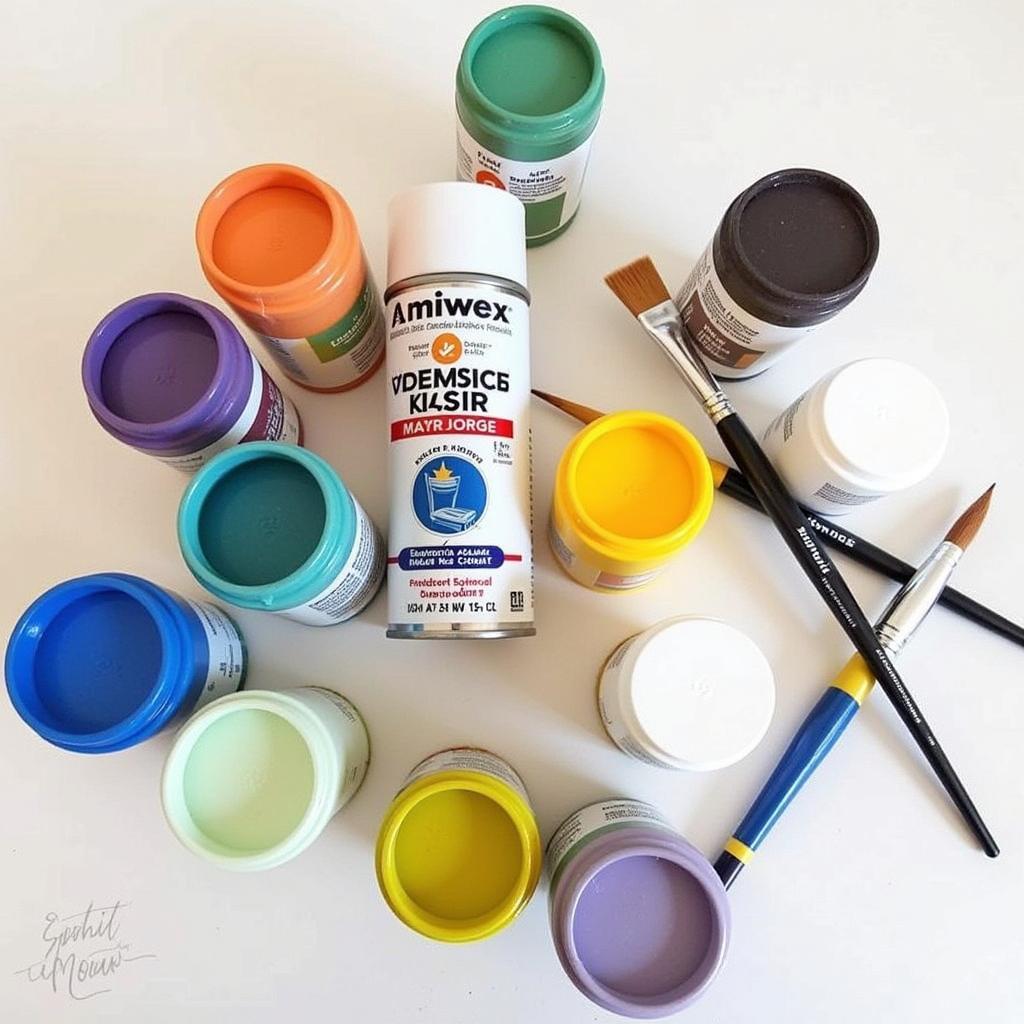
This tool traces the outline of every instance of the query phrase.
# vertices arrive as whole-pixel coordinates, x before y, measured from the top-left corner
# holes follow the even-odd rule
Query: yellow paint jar
[[[642,586],[658,575],[669,561],[696,536],[710,513],[715,488],[709,462],[697,439],[673,419],[650,411],[627,411],[599,417],[581,430],[565,449],[557,470],[548,536],[556,559],[572,579],[595,590],[620,591]]]
[[[454,748],[429,757],[414,768],[388,810],[378,838],[376,853],[377,880],[388,905],[401,921],[424,936],[441,941],[462,942],[486,938],[509,924],[528,903],[538,884],[542,863],[539,831],[522,779],[505,761],[490,752],[473,748]]]

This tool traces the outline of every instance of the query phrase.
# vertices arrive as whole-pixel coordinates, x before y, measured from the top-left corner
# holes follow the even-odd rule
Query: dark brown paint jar
[[[737,196],[727,209],[711,241],[675,298],[684,322],[713,373],[725,378],[740,379],[757,375],[767,369],[812,328],[836,315],[864,288],[878,254],[879,239],[876,221],[863,197],[847,183],[829,173],[808,169],[784,169],[763,177]]]

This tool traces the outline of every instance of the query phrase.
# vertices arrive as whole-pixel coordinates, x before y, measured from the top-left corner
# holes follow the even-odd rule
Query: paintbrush
[[[840,526],[801,506],[811,525],[826,545],[839,551],[858,563],[900,583],[909,581],[916,572],[915,567]],[[1024,646],[1024,628],[959,591],[947,586],[942,592],[938,602],[992,632]],[[764,509],[742,474],[734,468],[709,458],[714,484],[718,490],[763,514]],[[583,423],[588,423],[604,415],[600,410],[533,388],[533,394]]]
[[[604,280],[678,370],[716,428],[732,458],[743,473],[790,550],[877,679],[968,826],[991,858],[998,855],[998,846],[910,692],[876,638],[871,625],[833,563],[815,540],[814,530],[759,445],[697,353],[665,285],[650,259],[645,257],[609,274]]]
[[[715,863],[715,868],[726,887],[730,886],[807,780],[836,743],[871,691],[875,680],[861,656],[855,654],[823,695],[800,727],[780,761]],[[925,560],[912,578],[893,599],[876,624],[875,633],[890,657],[896,658],[933,607],[960,559],[980,528],[988,509],[994,484],[960,516],[940,543]]]

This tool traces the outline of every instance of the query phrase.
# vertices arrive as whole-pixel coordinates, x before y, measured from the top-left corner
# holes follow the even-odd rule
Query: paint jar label
[[[661,768],[675,768],[676,766],[658,758],[636,740],[621,713],[620,687],[629,681],[619,669],[638,636],[634,635],[621,643],[612,653],[602,670],[598,688],[598,710],[605,729],[609,737],[623,752],[648,765]]]
[[[195,711],[216,699],[236,691],[244,680],[246,661],[244,644],[240,632],[228,616],[212,604],[183,599],[198,619],[205,636],[208,654],[207,673],[200,696],[191,711]]]
[[[854,507],[875,501],[886,493],[859,486],[846,477],[840,477],[832,470],[828,461],[818,456],[810,439],[813,429],[808,423],[810,390],[797,398],[771,422],[762,435],[762,441],[767,453],[796,492],[798,499],[821,513],[836,515],[847,513]]]
[[[577,811],[562,822],[549,842],[546,855],[552,890],[565,868],[587,843],[608,832],[626,827],[640,825],[661,828],[674,833],[676,831],[664,816],[653,806],[644,802],[627,799],[612,799],[591,804]]]
[[[523,202],[526,208],[526,237],[530,243],[540,242],[566,225],[577,212],[591,147],[592,135],[576,148],[560,156],[541,161],[516,161],[501,156],[485,148],[476,141],[461,120],[457,118],[457,179],[488,185],[509,191]]]
[[[339,389],[356,384],[376,367],[384,352],[385,333],[380,299],[372,278],[367,273],[366,284],[352,308],[339,320],[321,332],[305,338],[282,338],[262,334],[258,336],[284,372],[293,380],[320,389]]]
[[[391,508],[388,559],[389,635],[451,634],[462,627],[468,632],[530,630],[533,622],[532,498],[530,469],[528,305],[522,297],[498,286],[480,283],[414,287],[399,292],[388,304],[388,401]]]
[[[369,750],[368,741],[358,745],[365,750],[365,755],[356,757],[346,756],[346,771],[338,799],[338,807],[343,806],[355,793],[361,785],[369,766]],[[345,697],[328,688],[316,686],[307,686],[300,689],[319,695],[328,700],[345,718],[350,728],[355,730],[357,735],[365,736],[367,731],[364,720],[354,705]],[[351,755],[351,748],[358,746],[352,743],[345,743],[346,755]]]
[[[529,804],[529,797],[522,779],[508,763],[498,756],[488,751],[476,748],[461,747],[442,751],[425,759],[412,769],[400,788],[399,793],[421,777],[440,772],[452,771],[479,772],[490,776],[511,787]]]
[[[676,296],[675,301],[690,334],[714,373],[727,378],[743,378],[762,372],[780,358],[788,348],[808,333],[814,327],[785,327],[766,322],[749,313],[735,302],[722,284],[714,264],[713,243],[709,243]]]
[[[379,531],[356,500],[352,497],[356,523],[352,548],[346,561],[335,580],[317,595],[301,605],[272,613],[278,614],[307,625],[329,626],[355,616],[369,604],[381,586],[385,568],[385,547]]]
[[[566,572],[576,581],[586,586],[614,590],[627,590],[645,586],[663,572],[663,566],[635,574],[616,574],[588,563],[585,554],[578,554],[557,528],[553,517],[549,522],[548,536],[550,545],[553,553]],[[578,546],[581,550],[584,546],[579,542]]]
[[[296,408],[289,398],[282,393],[276,384],[250,352],[252,363],[252,381],[249,398],[237,421],[223,436],[204,448],[192,453],[169,456],[155,455],[158,460],[179,469],[192,473],[196,472],[217,454],[238,444],[250,441],[278,441],[297,444],[299,439],[300,423]],[[149,456],[156,453],[143,449]]]

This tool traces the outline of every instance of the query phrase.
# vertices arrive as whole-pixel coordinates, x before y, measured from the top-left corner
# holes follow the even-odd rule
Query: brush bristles
[[[605,282],[635,317],[639,317],[643,312],[670,300],[669,291],[650,258],[643,257],[612,272],[605,277]]]
[[[978,532],[986,516],[995,484],[993,484],[958,518],[947,533],[945,540],[954,544],[962,549],[966,549]]]
[[[536,389],[531,389],[533,394],[553,406],[584,423],[589,423],[605,415],[600,410]]]

